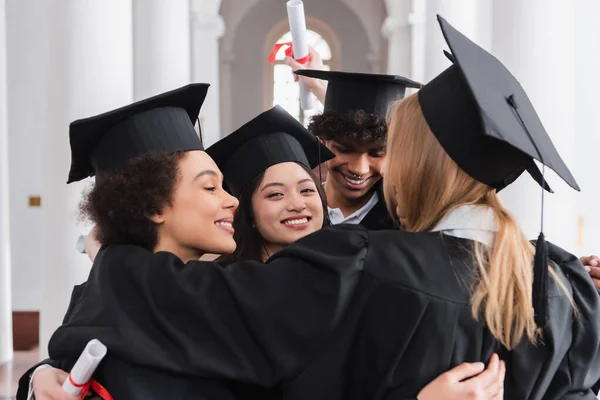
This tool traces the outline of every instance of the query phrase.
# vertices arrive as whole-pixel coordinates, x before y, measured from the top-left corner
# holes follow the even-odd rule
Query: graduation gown
[[[359,225],[339,225],[323,229],[278,252],[266,265],[254,262],[235,263],[225,269],[211,262],[190,262],[186,264],[170,253],[151,253],[133,246],[108,246],[98,254],[85,289],[68,322],[57,330],[48,347],[52,358],[76,357],[90,339],[97,338],[106,344],[113,356],[134,364],[148,366],[168,374],[226,378],[280,389],[283,399],[413,399],[421,388],[440,374],[463,362],[486,361],[496,351],[506,362],[505,399],[596,399],[590,387],[600,379],[600,300],[590,278],[576,257],[549,243],[549,258],[576,305],[577,315],[555,281],[549,281],[549,326],[545,329],[544,344],[536,347],[524,341],[511,353],[499,345],[484,326],[471,317],[470,292],[473,270],[470,240],[449,237],[438,232],[410,233],[399,231],[370,232]],[[127,379],[114,371],[105,371],[118,380]]]
[[[377,189],[379,201],[375,205],[360,222],[359,224],[370,230],[381,230],[394,229],[395,225],[393,220],[389,214],[387,208],[384,198],[383,191],[382,180],[376,184],[378,185]]]
[[[114,356],[113,352],[109,352],[96,371],[93,378],[108,388],[112,396],[116,399],[186,399],[213,400],[276,399],[279,393],[277,389],[267,391],[265,388],[219,379],[211,379],[170,374],[158,369],[135,364]],[[39,365],[46,364],[65,371],[71,370],[77,358],[73,356],[67,357],[54,357],[43,361],[29,369],[20,379],[16,400],[26,400],[28,394],[31,374]],[[74,287],[69,305],[62,324],[68,324],[73,310],[86,287],[86,283]]]

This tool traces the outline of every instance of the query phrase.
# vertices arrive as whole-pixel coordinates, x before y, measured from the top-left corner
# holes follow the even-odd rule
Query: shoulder
[[[567,301],[564,295],[565,288],[572,297],[578,313],[592,312],[600,318],[600,298],[598,295],[598,290],[594,285],[588,273],[579,259],[574,255],[559,247],[547,241],[548,247],[548,257],[560,282],[558,282],[554,279],[550,279],[549,296],[562,297]]]
[[[455,238],[436,232],[413,233],[397,230],[369,231],[370,249],[365,269],[368,274],[377,279],[395,285],[400,289],[417,292],[423,295],[446,301],[464,304],[469,304],[469,288],[473,277],[472,273],[473,269],[471,251],[474,243],[470,240]]]
[[[569,292],[578,291],[588,294],[593,294],[593,298],[597,298],[597,291],[589,275],[580,261],[576,256],[557,246],[550,242],[547,242],[548,248],[548,258],[554,269],[557,275]],[[551,295],[558,293],[556,288],[550,292]]]
[[[325,227],[297,241],[284,250],[307,249],[311,249],[315,251],[323,251],[329,254],[333,254],[350,250],[355,250],[367,248],[369,243],[369,232],[364,226],[355,224],[338,224]]]
[[[335,271],[362,271],[369,249],[369,233],[363,226],[347,224],[340,224],[326,227],[297,241],[281,250],[271,257],[267,264],[294,265],[302,265],[306,268]]]

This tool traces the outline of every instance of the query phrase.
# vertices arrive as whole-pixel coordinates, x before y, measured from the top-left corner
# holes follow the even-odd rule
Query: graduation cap
[[[194,125],[209,88],[209,84],[199,83],[190,85],[152,97],[106,113],[72,122],[70,126],[70,139],[72,158],[71,166],[67,183],[78,181],[88,177],[118,170],[123,167],[132,159],[150,153],[167,153],[180,151],[203,150],[201,136],[194,130]]]
[[[308,70],[300,69],[294,72],[298,75],[325,80],[328,82],[324,107],[324,111],[343,112],[357,110],[361,110],[368,114],[372,114],[383,118],[387,117],[387,111],[390,104],[395,101],[404,98],[406,88],[421,88],[422,84],[400,76],[376,74],[342,72],[336,71]]]
[[[299,122],[281,107],[277,105],[256,117],[229,135],[209,147],[206,151],[213,159],[224,174],[225,183],[232,195],[238,197],[242,190],[255,178],[271,166],[285,162],[297,162],[311,169],[334,157],[333,153],[329,150]]]
[[[475,179],[499,190],[513,182],[526,169],[542,187],[542,229],[536,245],[533,296],[537,325],[542,326],[546,325],[547,269],[547,247],[543,233],[543,192],[550,189],[544,179],[543,174],[535,165],[534,159],[551,168],[574,189],[579,190],[577,183],[559,155],[524,90],[516,79],[501,62],[451,26],[447,21],[438,16],[441,28],[452,54],[447,54],[453,64],[421,89],[417,95],[425,118],[431,130],[447,153],[463,170]]]

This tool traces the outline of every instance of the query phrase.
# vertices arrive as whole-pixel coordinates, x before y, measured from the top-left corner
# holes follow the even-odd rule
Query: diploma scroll
[[[308,63],[309,51],[308,41],[306,33],[306,26],[303,2],[300,0],[290,0],[286,2],[289,25],[292,39],[294,58],[301,63]],[[311,110],[315,108],[315,97],[300,81],[300,102],[303,110]]]
[[[107,350],[106,346],[96,339],[93,339],[87,344],[79,358],[73,367],[68,377],[63,384],[62,389],[71,396],[77,396],[81,394],[82,390],[88,383],[97,367],[106,354]]]

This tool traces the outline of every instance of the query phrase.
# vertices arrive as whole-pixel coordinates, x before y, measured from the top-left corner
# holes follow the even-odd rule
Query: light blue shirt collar
[[[330,221],[334,225],[344,223],[355,224],[359,224],[364,218],[373,208],[379,200],[379,196],[376,190],[373,195],[369,201],[362,207],[347,217],[344,217],[342,211],[338,208],[332,208],[328,207],[328,213]]]

